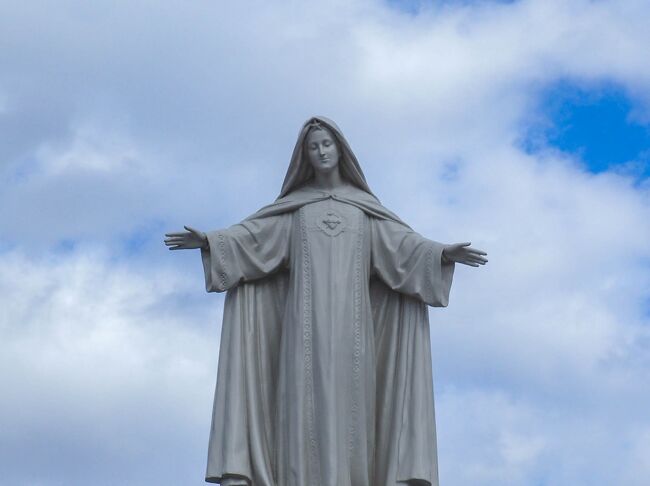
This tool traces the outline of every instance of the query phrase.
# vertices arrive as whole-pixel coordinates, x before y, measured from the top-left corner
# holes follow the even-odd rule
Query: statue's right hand
[[[169,248],[170,250],[208,248],[208,240],[206,234],[203,232],[187,226],[183,227],[188,231],[181,232],[167,233],[164,242]]]

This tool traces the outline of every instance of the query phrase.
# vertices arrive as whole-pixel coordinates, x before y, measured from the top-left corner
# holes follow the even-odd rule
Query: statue
[[[349,486],[438,485],[431,357],[427,306],[447,306],[455,262],[477,267],[486,263],[485,253],[465,243],[446,245],[422,237],[381,204],[369,188],[355,155],[336,124],[325,117],[313,117],[302,126],[278,200],[230,228],[205,233],[187,226],[184,232],[168,233],[165,242],[172,250],[200,248],[207,291],[226,292],[217,381],[209,446],[206,481],[227,486]]]

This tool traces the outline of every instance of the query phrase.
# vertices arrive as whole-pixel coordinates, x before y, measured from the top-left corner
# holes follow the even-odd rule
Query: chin
[[[327,173],[331,172],[337,168],[338,164],[333,164],[330,162],[326,163],[328,164],[324,164],[320,163],[316,165],[313,165],[313,167],[316,172]]]

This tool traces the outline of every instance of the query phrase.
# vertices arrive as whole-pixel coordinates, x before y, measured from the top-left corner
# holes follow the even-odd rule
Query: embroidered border
[[[359,397],[360,393],[361,351],[361,292],[362,260],[365,214],[360,211],[355,252],[354,269],[354,305],[353,328],[353,355],[352,378],[352,403],[349,433],[349,450],[351,454],[355,448],[355,443],[358,438],[358,427],[360,403]]]
[[[425,296],[425,302],[429,299],[432,304],[436,301],[435,296],[434,280],[436,276],[434,269],[435,268],[434,261],[434,245],[430,243],[430,246],[426,254],[426,260],[428,268],[428,276],[426,286],[429,292],[429,296]]]
[[[306,411],[309,439],[309,473],[313,486],[320,486],[320,476],[318,456],[318,449],[315,434],[314,383],[313,385],[312,315],[312,301],[311,260],[309,243],[307,237],[307,231],[304,211],[302,207],[299,211],[300,227],[302,243],[303,273],[303,335]]]
[[[222,289],[226,290],[227,280],[226,257],[226,251],[225,244],[226,246],[225,237],[221,232],[218,235],[219,259],[222,272],[219,275]]]

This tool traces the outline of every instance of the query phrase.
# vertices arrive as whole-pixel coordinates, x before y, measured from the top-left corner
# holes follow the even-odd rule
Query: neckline
[[[346,184],[333,189],[327,189],[316,187],[310,184],[303,186],[305,190],[316,192],[323,195],[328,196],[335,196],[344,193],[348,193],[352,190],[357,189],[354,185],[350,184]]]

